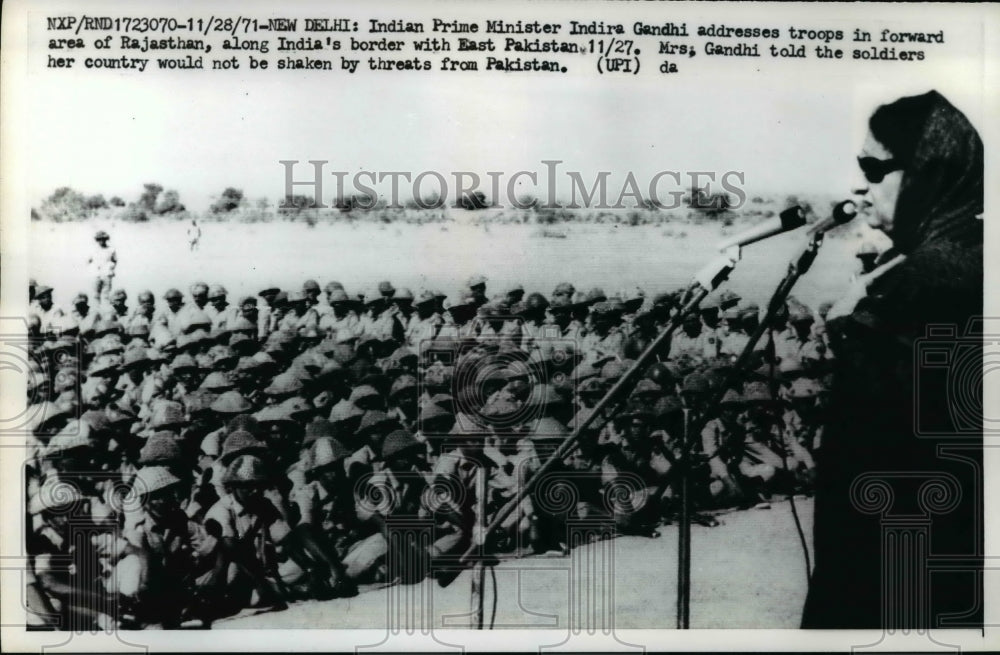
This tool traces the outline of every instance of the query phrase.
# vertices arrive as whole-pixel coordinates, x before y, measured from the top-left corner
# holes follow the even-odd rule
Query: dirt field
[[[461,282],[478,271],[489,278],[488,293],[498,292],[517,282],[548,295],[557,281],[570,280],[579,288],[601,287],[608,293],[640,286],[649,293],[679,287],[716,254],[715,246],[725,234],[717,225],[628,226],[565,224],[553,231],[566,238],[543,236],[540,226],[509,224],[485,227],[459,223],[421,225],[321,223],[312,228],[303,223],[204,223],[200,248],[190,253],[183,222],[161,221],[149,223],[32,223],[30,276],[55,289],[54,301],[61,306],[80,290],[90,292],[85,263],[96,229],[107,229],[120,260],[115,284],[126,289],[132,302],[139,291],[149,288],[159,297],[171,285],[185,292],[196,279],[226,285],[232,301],[272,284],[284,288],[298,288],[305,279],[339,280],[353,293],[387,278],[398,287],[410,287],[416,295],[425,286],[457,296]],[[783,275],[789,261],[805,243],[804,229],[744,248],[743,260],[731,277],[729,287],[748,298],[764,302]],[[839,296],[854,270],[859,228],[845,238],[828,238],[813,268],[794,291],[796,296],[814,306]]]
[[[495,628],[567,628],[571,603],[576,609],[572,626],[600,629],[607,626],[599,617],[606,611],[617,628],[675,628],[677,564],[677,526],[664,526],[659,539],[624,537],[574,549],[569,557],[537,557],[504,562],[495,568],[498,588]],[[775,502],[771,509],[739,511],[721,516],[722,525],[711,529],[695,525],[692,529],[691,628],[797,628],[806,594],[805,561],[788,502]],[[470,600],[471,572],[465,572],[445,589],[426,579],[421,585],[395,587],[371,591],[351,599],[296,603],[287,610],[225,620],[214,625],[219,629],[274,628],[320,628],[383,629],[389,627],[390,609],[398,607],[413,616],[426,612],[434,629],[444,627],[467,628]],[[796,504],[811,552],[812,544],[812,501],[799,499]],[[391,624],[394,628],[420,628],[418,620],[395,615]],[[493,584],[487,576],[486,619],[488,625],[493,603]],[[569,580],[580,586],[571,593]]]

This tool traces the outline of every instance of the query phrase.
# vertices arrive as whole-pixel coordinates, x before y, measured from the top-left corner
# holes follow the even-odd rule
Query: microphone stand
[[[734,364],[725,384],[717,391],[715,396],[707,407],[712,410],[718,405],[728,388],[737,380],[740,369],[744,368],[754,350],[755,345],[765,333],[771,329],[775,316],[784,306],[788,296],[800,277],[808,271],[816,257],[823,240],[824,232],[817,232],[810,235],[810,239],[805,248],[796,259],[790,262],[786,274],[777,287],[768,303],[766,313]]]
[[[535,488],[542,477],[569,454],[576,445],[580,437],[597,417],[610,408],[616,407],[640,380],[640,373],[656,358],[657,354],[669,347],[671,337],[687,316],[696,311],[705,297],[728,277],[740,258],[740,246],[732,246],[697,273],[687,292],[687,300],[679,311],[672,317],[668,326],[640,355],[629,370],[609,389],[590,414],[574,429],[506,504],[500,508],[482,534],[483,543],[496,530]],[[476,553],[478,545],[474,543],[458,559],[458,566],[466,564]]]
[[[690,460],[691,440],[688,435],[699,434],[716,410],[726,392],[740,377],[757,343],[765,333],[771,330],[775,316],[784,305],[792,289],[800,277],[809,270],[823,241],[824,232],[818,231],[810,235],[810,239],[802,253],[789,264],[788,270],[769,301],[765,315],[734,364],[724,384],[720,386],[703,411],[691,422],[686,409],[681,448],[681,519],[679,539],[677,627],[686,630],[689,626],[690,588],[690,513],[687,489],[687,464]]]

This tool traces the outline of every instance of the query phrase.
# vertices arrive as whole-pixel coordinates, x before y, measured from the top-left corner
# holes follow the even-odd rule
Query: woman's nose
[[[860,199],[863,197],[868,196],[871,186],[860,170],[855,170],[850,181],[851,185],[851,193]]]

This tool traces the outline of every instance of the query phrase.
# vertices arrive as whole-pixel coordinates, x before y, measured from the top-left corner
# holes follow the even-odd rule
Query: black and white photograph
[[[0,456],[2,467],[2,624],[4,651],[325,650],[987,650],[998,647],[995,440],[1000,396],[995,214],[1000,12],[992,4],[603,2],[151,2],[6,2],[3,15],[0,201]]]

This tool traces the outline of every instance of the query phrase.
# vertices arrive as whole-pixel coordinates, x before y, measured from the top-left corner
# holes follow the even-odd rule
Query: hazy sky
[[[791,61],[698,58],[698,72],[663,76],[651,70],[630,78],[598,77],[588,65],[569,75],[448,74],[280,72],[190,73],[54,72],[28,74],[31,111],[29,196],[34,204],[58,186],[134,199],[147,181],[177,190],[190,209],[204,209],[225,186],[241,187],[248,197],[280,198],[284,193],[282,159],[301,160],[300,173],[307,176],[306,159],[329,160],[327,171],[461,171],[544,171],[541,160],[562,159],[561,170],[577,170],[588,180],[601,170],[613,171],[609,189],[619,190],[626,171],[632,171],[643,187],[658,170],[744,171],[749,191],[842,193],[849,187],[864,120],[876,103],[937,87],[978,122],[979,100],[975,91],[981,63],[966,56],[979,47],[973,28],[965,39],[957,27],[926,65],[890,62],[857,66],[842,63],[822,68]],[[721,8],[702,9],[702,23],[726,18]],[[767,75],[782,69],[786,76]],[[409,197],[409,184],[400,195]]]

